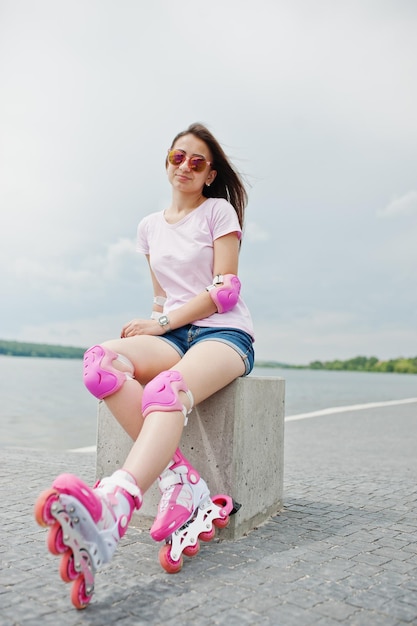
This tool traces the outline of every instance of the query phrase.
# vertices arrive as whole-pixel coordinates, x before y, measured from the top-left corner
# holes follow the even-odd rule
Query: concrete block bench
[[[283,494],[284,426],[285,380],[280,378],[250,376],[236,380],[193,409],[183,433],[181,448],[184,454],[197,469],[208,484],[212,495],[223,493],[230,495],[243,507],[232,517],[229,527],[221,531],[221,538],[234,539],[240,537],[268,519],[282,508]],[[102,400],[98,409],[97,456],[96,470],[98,479],[108,475],[122,465],[132,445],[132,441],[113,417]],[[155,516],[160,497],[156,483],[145,495],[142,509],[134,516],[133,525],[149,529]]]

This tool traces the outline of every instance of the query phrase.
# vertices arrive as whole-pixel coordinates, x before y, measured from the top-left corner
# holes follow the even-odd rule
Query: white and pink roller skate
[[[181,570],[183,563],[183,554],[190,557],[194,556],[199,552],[200,546],[199,540],[206,541],[212,540],[215,535],[215,527],[224,528],[229,524],[229,515],[237,511],[239,506],[227,495],[217,495],[211,498],[209,490],[205,482],[177,448],[171,463],[159,478],[159,487],[162,493],[162,497],[158,507],[158,512],[150,531],[152,538],[157,541],[166,540],[159,553],[159,560],[162,567],[169,573],[175,573]]]
[[[120,539],[126,531],[134,510],[140,508],[142,501],[142,495],[133,477],[125,470],[119,470],[110,477],[103,479],[92,489],[76,476],[69,474],[62,474],[55,479],[50,489],[40,494],[35,504],[35,520],[42,526],[50,526],[47,538],[47,547],[52,554],[61,556],[59,572],[63,582],[72,582],[71,599],[74,606],[78,609],[84,609],[91,600],[94,590],[94,582],[95,572],[104,564],[110,561]]]

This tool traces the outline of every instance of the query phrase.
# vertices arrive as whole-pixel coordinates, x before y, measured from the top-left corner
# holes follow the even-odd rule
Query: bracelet
[[[167,298],[162,296],[155,296],[153,299],[153,303],[159,306],[163,307],[165,303]]]

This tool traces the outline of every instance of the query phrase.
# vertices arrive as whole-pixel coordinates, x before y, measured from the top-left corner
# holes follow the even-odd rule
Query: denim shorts
[[[239,329],[226,327],[202,327],[189,324],[174,330],[168,332],[159,338],[165,341],[173,347],[182,358],[193,345],[203,341],[218,341],[226,344],[236,350],[243,360],[245,367],[245,373],[241,376],[246,376],[252,371],[254,364],[254,353],[252,337],[247,333]]]

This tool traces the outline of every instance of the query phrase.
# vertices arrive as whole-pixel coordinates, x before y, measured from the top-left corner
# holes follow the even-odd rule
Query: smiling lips
[[[187,181],[192,179],[191,178],[183,174],[179,173],[175,174],[175,176],[181,180]]]

